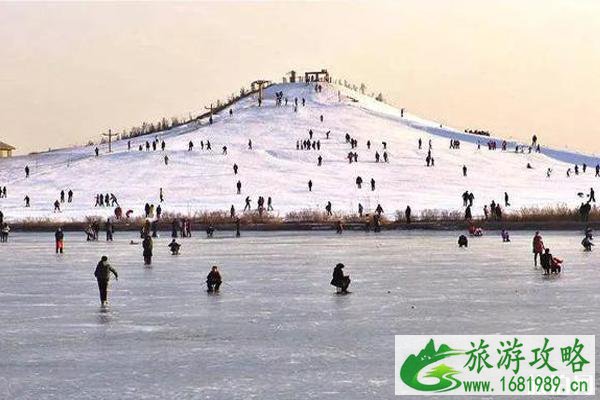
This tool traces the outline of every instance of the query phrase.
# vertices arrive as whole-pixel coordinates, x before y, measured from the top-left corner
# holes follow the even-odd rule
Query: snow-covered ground
[[[218,232],[215,239],[182,239],[182,255],[175,257],[168,255],[167,238],[156,240],[153,268],[143,267],[141,247],[127,244],[135,233],[118,233],[114,243],[86,243],[82,233],[67,233],[65,255],[53,255],[53,234],[15,233],[8,244],[0,244],[0,398],[13,399],[256,399],[269,400],[292,399],[390,399],[394,397],[394,334],[594,334],[600,330],[600,316],[596,254],[581,251],[579,234],[544,232],[544,243],[566,262],[561,277],[545,278],[532,265],[531,232],[514,233],[510,244],[503,244],[497,235],[471,240],[468,250],[456,248],[456,232],[385,232],[379,235],[347,232],[341,236],[329,233],[246,233],[238,240],[229,232]],[[121,278],[111,286],[109,311],[101,312],[93,270],[101,255],[106,253]],[[335,263],[344,262],[351,277],[351,296],[337,296],[329,283]],[[213,264],[219,264],[225,283],[219,296],[208,296],[204,290],[204,278]]]
[[[94,157],[94,147],[72,148],[0,160],[0,186],[8,186],[8,198],[0,200],[0,207],[8,221],[43,218],[66,221],[81,220],[86,216],[112,216],[113,208],[94,208],[95,193],[115,193],[124,211],[131,209],[140,217],[145,203],[158,204],[159,187],[165,192],[164,211],[187,214],[208,210],[228,210],[232,204],[239,210],[243,209],[245,196],[250,196],[255,207],[258,196],[272,197],[275,212],[282,216],[291,211],[322,209],[328,201],[332,201],[334,211],[355,212],[360,202],[368,212],[380,203],[389,215],[410,205],[414,212],[425,209],[455,210],[462,206],[461,194],[467,189],[475,194],[474,214],[481,214],[483,205],[493,200],[502,202],[505,191],[510,195],[512,207],[564,204],[575,206],[581,202],[577,192],[587,192],[598,181],[594,177],[596,158],[576,153],[543,148],[543,154],[515,154],[513,141],[507,151],[488,151],[485,137],[468,135],[409,114],[402,118],[398,109],[335,85],[324,84],[323,93],[315,93],[312,86],[301,84],[278,84],[267,89],[262,108],[258,106],[255,98],[247,98],[233,105],[234,115],[230,117],[227,110],[216,116],[214,125],[187,126],[157,136],[166,142],[166,151],[137,151],[138,145],[154,139],[153,135],[132,139],[132,150],[128,152],[126,140],[113,143],[113,153],[109,154],[106,145],[100,146],[100,157]],[[296,151],[296,141],[308,138],[310,128],[321,143],[321,150]],[[52,203],[59,198],[59,190],[74,191],[74,203],[63,205],[62,213],[53,213]],[[347,133],[358,140],[358,163],[349,164],[345,156],[351,150],[343,137]],[[575,162],[588,164],[587,173],[566,178],[566,170]],[[374,152],[383,153],[382,141],[387,142],[390,163],[375,163]],[[288,106],[276,107],[274,97],[275,91],[283,91],[290,101]],[[426,168],[425,162],[429,140],[432,140],[435,168]],[[461,150],[449,150],[449,137],[462,140]],[[293,112],[294,97],[306,99],[307,105]],[[211,140],[212,151],[200,150],[200,140]],[[354,181],[360,175],[365,183],[362,190],[357,189]],[[24,208],[24,195],[31,197],[31,208]],[[242,194],[236,195],[236,181],[242,181]],[[23,168],[28,164],[32,175],[26,180]],[[368,183],[372,177],[376,182],[376,191],[371,191]],[[462,165],[468,166],[468,177],[462,177]],[[323,166],[317,167],[317,155],[323,156]],[[240,173],[235,177],[232,167],[236,162]],[[314,184],[312,193],[306,188],[309,179]],[[189,140],[194,142],[194,151],[187,151]],[[545,177],[548,167],[554,171],[550,179]],[[417,149],[418,138],[423,140],[423,149]],[[162,161],[165,154],[170,158],[168,166]],[[249,138],[253,144],[253,150],[246,148]],[[543,146],[544,132],[537,133]],[[373,145],[369,151],[365,145],[368,139]],[[325,131],[331,131],[330,140],[325,139]],[[228,154],[222,155],[222,146],[227,146]],[[482,142],[482,150],[477,150],[477,140]],[[528,162],[534,169],[525,169]]]

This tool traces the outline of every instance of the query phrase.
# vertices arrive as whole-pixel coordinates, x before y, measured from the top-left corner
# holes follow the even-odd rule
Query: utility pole
[[[109,145],[108,150],[110,154],[112,151],[111,145],[113,136],[117,136],[117,134],[112,134],[112,132],[110,128],[108,134],[102,134],[102,136],[107,136],[109,141],[108,142]]]
[[[211,102],[210,107],[203,107],[207,110],[210,110],[209,119],[209,124],[212,125],[213,121],[213,105]]]
[[[205,109],[210,111],[210,117],[214,116],[213,115],[213,105],[211,102],[210,107],[206,107],[206,106],[204,107]]]

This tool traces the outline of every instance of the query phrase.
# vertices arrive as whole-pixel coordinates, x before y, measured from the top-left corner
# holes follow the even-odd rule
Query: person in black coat
[[[348,293],[347,289],[351,281],[349,276],[344,275],[343,272],[344,264],[338,263],[333,271],[333,276],[330,284],[340,289],[342,293]]]
[[[172,239],[172,241],[168,246],[170,249],[172,255],[179,255],[179,251],[181,246],[180,244],[176,242],[176,239]]]
[[[146,235],[142,243],[143,250],[144,264],[146,265],[150,265],[153,253],[152,254],[153,247],[153,243],[152,238],[148,235]]]
[[[118,280],[118,274],[116,270],[108,263],[108,259],[106,256],[102,256],[101,260],[97,264],[94,274],[97,280],[100,294],[101,305],[104,306],[107,304],[107,292],[110,273],[114,275],[116,280]]]
[[[64,238],[64,234],[62,228],[59,227],[56,231],[55,234],[55,248],[57,255],[60,251],[61,255],[63,253],[64,241],[63,243]]]
[[[213,266],[207,277],[206,284],[207,282],[207,292],[211,293],[214,292],[219,292],[219,289],[222,282],[222,279],[219,271],[217,266]]]

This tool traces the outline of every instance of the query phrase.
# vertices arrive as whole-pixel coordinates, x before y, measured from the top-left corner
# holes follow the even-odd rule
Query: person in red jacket
[[[537,267],[537,260],[539,254],[540,258],[545,248],[544,246],[541,235],[540,236],[539,231],[537,231],[534,236],[533,239],[533,244],[534,262],[534,266]]]

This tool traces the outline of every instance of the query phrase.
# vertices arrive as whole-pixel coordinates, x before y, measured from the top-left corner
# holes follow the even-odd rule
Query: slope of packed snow
[[[0,186],[8,186],[8,197],[0,199],[0,207],[8,221],[42,218],[65,221],[82,219],[87,216],[110,216],[113,208],[94,208],[95,193],[115,193],[124,211],[132,209],[137,216],[142,215],[145,202],[158,204],[159,187],[164,189],[163,211],[187,214],[207,210],[228,210],[232,203],[238,211],[243,209],[245,197],[250,195],[254,209],[258,196],[272,197],[275,212],[282,216],[287,212],[308,209],[323,209],[328,200],[333,203],[333,211],[356,212],[359,201],[369,212],[380,203],[388,216],[410,204],[414,212],[425,209],[459,210],[462,205],[461,194],[467,189],[475,194],[474,214],[480,214],[483,205],[493,200],[503,201],[504,191],[509,193],[513,209],[527,206],[566,203],[573,206],[580,204],[577,192],[587,192],[596,182],[594,177],[596,158],[572,152],[543,148],[542,154],[515,154],[513,141],[507,151],[501,151],[499,138],[497,151],[487,151],[487,137],[466,134],[408,114],[401,118],[398,109],[335,85],[324,83],[322,93],[315,93],[313,86],[301,84],[276,84],[266,90],[262,107],[258,107],[255,97],[246,98],[233,105],[233,117],[227,110],[216,116],[212,126],[206,122],[186,126],[155,136],[166,142],[166,151],[137,151],[138,145],[154,139],[155,134],[133,138],[131,151],[127,151],[127,139],[113,143],[113,152],[108,154],[106,145],[100,146],[100,157],[94,157],[94,147],[71,148],[0,160]],[[62,205],[62,213],[53,213],[52,203],[57,200],[61,189],[74,191],[74,203]],[[296,141],[308,138],[309,128],[314,131],[314,139],[321,141],[321,150],[296,150]],[[347,132],[358,141],[358,163],[349,164],[345,156],[351,150],[344,137]],[[575,162],[589,165],[587,173],[566,178],[566,170]],[[375,163],[374,152],[383,153],[382,141],[386,141],[390,163]],[[436,167],[425,167],[429,139],[432,143]],[[276,107],[274,93],[282,90],[290,103],[286,106]],[[461,149],[449,149],[449,138],[461,139]],[[200,150],[200,140],[211,140],[212,151]],[[362,190],[357,189],[354,181],[360,175],[364,182]],[[31,197],[31,208],[24,208],[24,195]],[[242,194],[236,195],[236,181],[242,181]],[[293,111],[294,97],[299,97],[298,113]],[[372,177],[376,182],[376,190],[371,192],[369,182]],[[24,168],[28,164],[32,175],[25,179]],[[462,165],[468,166],[468,177],[462,177]],[[239,167],[239,175],[234,175],[232,167],[235,162]],[[308,179],[315,184],[311,193],[307,188]],[[316,166],[319,153],[323,158],[323,166]],[[194,141],[194,151],[188,151],[189,140]],[[546,178],[547,167],[554,171],[550,178]],[[228,155],[222,155],[222,146],[228,146]],[[420,151],[417,144],[419,137],[424,141]],[[253,144],[253,150],[246,148],[249,138]],[[163,160],[165,153],[170,158],[167,166]],[[366,146],[367,139],[373,143],[369,151]],[[331,131],[329,141],[324,137],[327,130]],[[301,98],[306,98],[306,107],[301,106]],[[528,162],[534,169],[525,169]]]

